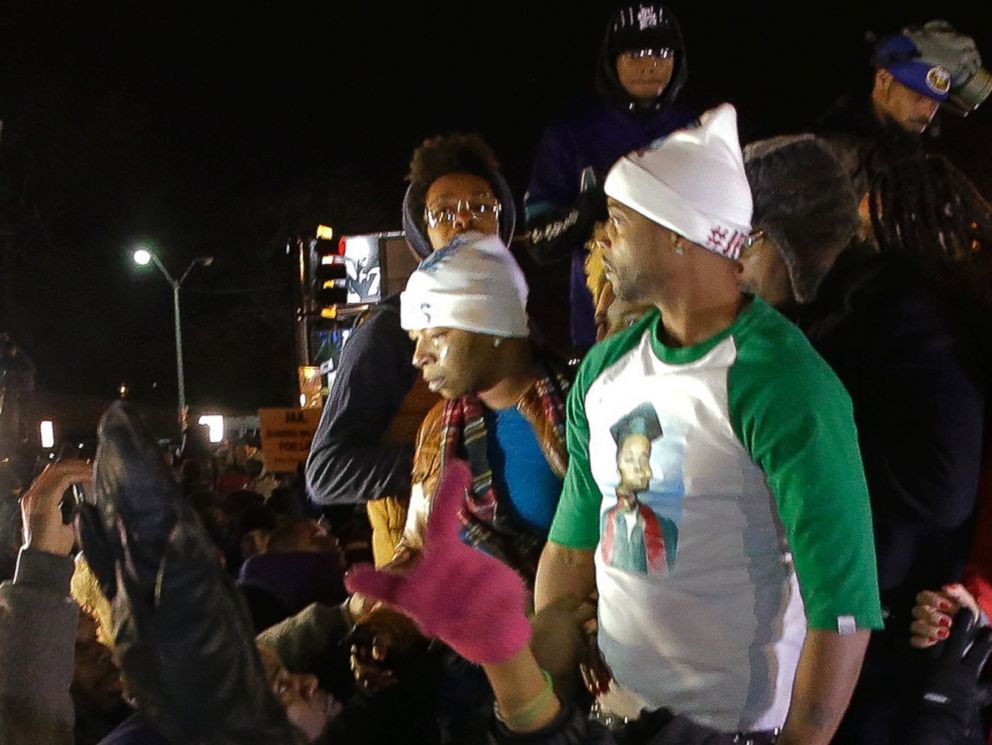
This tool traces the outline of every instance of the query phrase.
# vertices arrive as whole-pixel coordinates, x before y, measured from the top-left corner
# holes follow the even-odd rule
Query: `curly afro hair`
[[[410,212],[420,220],[425,208],[426,193],[433,182],[443,176],[453,173],[468,173],[487,180],[495,192],[494,174],[498,172],[499,164],[493,151],[480,135],[473,133],[455,133],[426,139],[413,153],[408,178],[410,182]],[[422,229],[426,230],[426,225],[421,225]]]

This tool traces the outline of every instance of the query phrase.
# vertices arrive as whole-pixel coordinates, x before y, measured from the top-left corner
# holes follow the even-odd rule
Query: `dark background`
[[[193,405],[244,408],[290,404],[296,395],[292,340],[291,260],[284,251],[288,235],[321,222],[334,226],[338,234],[396,229],[411,149],[427,136],[453,130],[478,130],[491,142],[518,197],[525,189],[534,148],[544,124],[590,92],[593,65],[612,2],[418,2],[390,6],[375,3],[263,4],[39,1],[0,4],[0,322],[35,358],[40,384],[47,389],[110,396],[124,380],[135,397],[171,403],[176,398],[171,289],[152,267],[138,271],[129,258],[138,241],[148,241],[175,275],[198,255],[216,256],[214,267],[196,270],[183,288],[187,394]],[[682,99],[701,110],[725,99],[739,108],[742,140],[801,129],[868,70],[864,31],[892,32],[903,25],[941,16],[976,38],[988,64],[992,62],[992,11],[988,2],[796,4],[787,9],[755,3],[673,2],[688,41],[690,75]],[[940,143],[989,196],[992,185],[992,102],[964,121],[945,118]]]

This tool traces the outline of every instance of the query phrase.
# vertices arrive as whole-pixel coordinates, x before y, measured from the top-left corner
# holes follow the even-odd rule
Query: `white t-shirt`
[[[766,305],[754,299],[727,331],[691,348],[670,348],[659,342],[659,313],[653,312],[633,328],[594,347],[584,361],[569,400],[569,472],[549,539],[564,546],[595,550],[600,648],[618,683],[644,708],[667,708],[724,731],[771,729],[784,723],[806,627],[846,631],[881,626],[869,504],[849,399],[838,380],[797,329]],[[639,527],[622,536],[616,518],[635,515],[630,506],[618,506],[617,489],[626,490],[618,459],[625,438],[633,433],[650,439],[650,481],[636,495]]]

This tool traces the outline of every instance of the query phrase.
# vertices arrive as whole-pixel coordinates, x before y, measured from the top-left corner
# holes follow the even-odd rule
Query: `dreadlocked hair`
[[[410,165],[410,172],[407,177],[410,182],[410,204],[413,215],[421,216],[425,208],[426,193],[433,182],[443,176],[454,173],[468,173],[484,179],[495,189],[492,183],[493,174],[498,172],[499,164],[492,149],[478,133],[452,133],[427,139],[414,151]]]
[[[918,265],[958,309],[973,319],[992,311],[992,207],[967,177],[942,156],[928,156],[896,162],[876,176],[871,186],[869,202],[871,221],[880,252],[901,253]]]

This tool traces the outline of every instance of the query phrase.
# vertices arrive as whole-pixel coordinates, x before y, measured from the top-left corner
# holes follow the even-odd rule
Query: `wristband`
[[[530,728],[550,702],[554,699],[554,693],[551,675],[547,671],[542,669],[542,673],[545,683],[543,690],[525,707],[521,711],[508,715],[502,712],[498,702],[494,702],[494,712],[498,720],[514,731]]]

